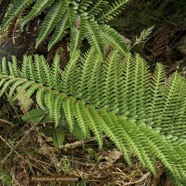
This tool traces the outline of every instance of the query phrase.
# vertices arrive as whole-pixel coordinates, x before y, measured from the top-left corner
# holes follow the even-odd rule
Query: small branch
[[[96,140],[95,138],[92,138],[86,141],[77,141],[73,143],[69,143],[64,145],[60,145],[59,147],[60,151],[61,149],[65,149],[66,150],[70,148],[74,148],[85,145],[85,144]]]
[[[0,122],[7,124],[8,124],[14,127],[15,125],[13,123],[6,120],[0,118]]]
[[[140,183],[146,179],[147,179],[147,178],[150,174],[150,172],[149,172],[145,174],[144,174],[139,180],[132,182],[125,183],[124,186],[127,186]]]

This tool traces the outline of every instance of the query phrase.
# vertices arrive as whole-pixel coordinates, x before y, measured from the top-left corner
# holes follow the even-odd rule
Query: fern
[[[47,7],[51,5],[54,1],[55,0],[43,0],[45,1],[41,0],[38,0],[33,7],[29,14],[27,16],[26,15],[22,21],[22,26],[23,28],[25,24],[26,24],[31,20],[36,17]]]
[[[148,40],[147,39],[152,32],[152,31],[154,27],[155,26],[152,26],[148,28],[143,30],[138,37],[137,36],[133,45],[134,46],[140,44],[140,43],[146,41],[144,40]]]
[[[62,76],[59,67],[59,56],[55,56],[54,61],[50,68],[43,56],[35,55],[33,59],[31,56],[24,56],[23,61],[22,70],[18,69],[15,57],[12,58],[12,63],[8,62],[3,58],[0,74],[0,96],[6,91],[15,101],[23,91],[26,91],[24,103],[32,96],[36,95],[36,101],[41,108],[48,111],[51,117],[53,117],[55,122],[55,127],[57,127],[62,113],[64,113],[69,126],[69,131],[72,132],[77,122],[83,134],[87,135],[91,129],[101,149],[103,145],[103,134],[106,134],[114,143],[123,154],[126,161],[131,165],[131,155],[135,154],[144,166],[148,168],[154,175],[156,174],[155,161],[156,158],[162,162],[166,169],[168,174],[174,181],[178,185],[184,185],[186,181],[186,100],[185,89],[186,85],[185,80],[176,73],[172,75],[169,79],[165,81],[165,72],[162,65],[157,65],[153,74],[150,73],[146,64],[139,55],[133,56],[129,53],[122,55],[117,51],[112,51],[104,61],[101,54],[98,54],[96,48],[91,48],[82,58],[79,52],[75,50]]]
[[[113,2],[112,1],[111,5],[107,6],[105,10],[104,8],[104,13],[102,14],[98,20],[99,21],[103,23],[107,22],[111,20],[120,13],[120,12],[123,7],[123,5],[124,5],[129,1],[127,0],[117,0]]]
[[[104,12],[102,16],[102,9],[109,3],[104,0],[97,0],[93,3],[89,0],[81,0],[77,1],[73,0],[65,1],[67,0],[40,0],[36,1],[32,0],[15,0],[14,5],[13,3],[9,5],[9,9],[4,17],[2,24],[0,26],[0,33],[2,33],[8,25],[14,18],[19,16],[32,4],[31,10],[24,16],[22,17],[21,22],[21,28],[23,29],[25,25],[39,15],[44,11],[47,13],[41,25],[40,31],[36,41],[35,49],[51,34],[52,36],[48,44],[48,51],[59,41],[70,31],[71,37],[70,35],[71,40],[70,49],[72,55],[76,49],[80,49],[82,41],[86,38],[89,41],[90,45],[96,47],[97,51],[103,53],[104,42],[109,45],[113,48],[117,48],[122,52],[127,52],[128,50],[124,41],[120,35],[114,30],[104,24],[118,14],[123,6],[127,1],[119,0],[112,0],[112,2]],[[117,44],[118,40],[120,42]]]

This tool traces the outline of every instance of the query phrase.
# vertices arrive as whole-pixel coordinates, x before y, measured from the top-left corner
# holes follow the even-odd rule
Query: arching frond
[[[32,8],[32,9],[29,13],[29,14],[24,17],[22,21],[22,25],[21,23],[22,28],[31,20],[38,16],[43,10],[51,5],[54,1],[55,0],[40,0],[36,1],[36,2]]]
[[[103,39],[104,43],[105,43],[109,44],[112,48],[116,49],[122,53],[125,54],[128,50],[128,48],[124,40],[124,37],[123,37],[112,28],[110,26],[106,25],[102,25],[101,30],[101,35]]]
[[[156,176],[155,158],[162,162],[166,169],[168,174],[175,182],[180,184],[185,183],[186,177],[186,95],[185,91],[186,83],[184,78],[175,73],[165,81],[165,72],[163,66],[158,63],[153,74],[149,72],[147,65],[143,59],[137,54],[133,56],[128,52],[121,55],[121,51],[114,50],[109,53],[106,59],[103,59],[102,55],[97,52],[97,48],[90,48],[82,58],[79,51],[74,52],[63,73],[60,72],[59,56],[55,56],[54,61],[51,67],[46,63],[44,56],[35,55],[34,57],[28,56],[24,56],[21,70],[19,70],[15,57],[12,58],[12,62],[7,62],[4,58],[1,65],[0,78],[0,97],[6,91],[14,101],[25,91],[23,103],[24,105],[29,98],[35,95],[39,107],[47,111],[54,120],[56,128],[63,113],[66,118],[70,132],[72,132],[76,123],[84,135],[88,136],[90,129],[97,141],[101,149],[103,145],[103,134],[107,135],[111,140],[123,154],[126,161],[131,165],[131,155],[134,154],[140,161],[145,166]]]
[[[99,22],[105,23],[111,20],[117,15],[120,13],[123,7],[123,5],[124,5],[130,0],[117,0],[110,3],[112,4],[108,5],[107,6],[103,11],[103,12],[104,13],[100,12],[100,17],[98,19]]]
[[[48,50],[50,50],[54,44],[55,44],[61,39],[62,39],[67,32],[67,28],[69,28],[68,19],[67,13],[64,13],[60,20],[58,22],[55,30],[50,41],[48,45]]]
[[[74,52],[81,47],[82,42],[85,37],[88,24],[87,26],[87,14],[83,13],[85,14],[82,14],[76,19],[74,24],[72,28],[71,37],[70,48],[72,56]]]
[[[0,32],[3,32],[10,22],[16,17],[18,17],[21,12],[25,10],[25,8],[29,6],[30,4],[34,2],[34,0],[16,0],[15,3],[11,4],[10,3],[10,7],[5,17],[4,18],[2,23],[0,27]]]
[[[49,35],[56,26],[56,25],[67,10],[67,6],[66,1],[59,1],[59,0],[57,1],[53,4],[46,17],[45,18],[44,22],[42,24],[40,32],[38,37],[36,41],[36,49],[42,41]]]
[[[89,19],[87,25],[87,36],[88,42],[89,42],[91,46],[95,46],[95,47],[99,53],[103,54],[103,41],[100,34],[99,29],[99,27],[97,21],[93,20],[94,19]]]

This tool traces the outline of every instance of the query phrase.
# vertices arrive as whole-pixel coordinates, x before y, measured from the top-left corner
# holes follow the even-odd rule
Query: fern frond
[[[100,118],[100,124],[102,127],[104,132],[108,135],[111,140],[118,148],[121,152],[123,152],[125,159],[129,165],[131,165],[130,150],[131,150],[129,144],[127,143],[125,138],[124,138],[122,126],[118,124],[116,128],[113,124],[113,122],[109,114],[104,110],[101,109],[97,112],[99,112]]]
[[[28,69],[25,69],[27,71],[28,70],[28,76],[29,78],[28,79],[35,81],[37,81],[37,76],[38,78],[39,74],[37,75],[35,72],[35,68],[34,63],[32,59],[32,56],[28,56],[27,60],[29,61],[27,61],[28,65]],[[38,73],[40,72],[39,70]],[[27,72],[22,72],[25,73]]]
[[[18,67],[17,60],[15,56],[12,56],[12,66],[13,72],[15,77],[20,77],[20,71]]]
[[[16,88],[17,88],[21,85],[25,83],[26,81],[21,80],[17,80],[11,87],[9,92],[9,96],[10,98],[13,97],[13,93],[15,92]]]
[[[109,44],[112,48],[117,50],[124,54],[125,53],[128,51],[128,48],[125,42],[124,43],[124,38],[122,36],[109,26],[107,25],[102,25],[101,30],[101,35],[103,39],[104,42],[105,40],[105,43]]]
[[[55,124],[55,128],[58,126],[60,117],[61,117],[61,112],[63,100],[65,97],[65,95],[64,94],[60,94],[60,96],[58,93],[58,95],[54,101],[54,103],[53,116]]]
[[[72,95],[73,93],[74,88],[73,90],[73,88],[75,85],[73,80],[75,75],[76,69],[76,65],[80,55],[80,52],[78,51],[77,50],[75,54],[74,52],[74,54],[71,58],[66,67],[66,69],[64,73],[63,72],[62,84],[62,88],[63,86],[62,92],[66,93],[68,95]],[[77,78],[76,80],[78,80]]]
[[[98,25],[97,21],[93,20],[94,19],[89,19],[87,25],[87,32],[88,30],[87,36],[88,42],[89,42],[91,46],[95,46],[95,47],[99,53],[103,54],[103,41],[100,34]]]
[[[104,61],[101,53],[98,53],[96,48],[91,48],[82,58],[79,51],[74,52],[62,76],[59,67],[59,56],[55,56],[54,61],[50,68],[43,56],[35,55],[34,59],[30,56],[24,56],[24,61],[20,72],[16,64],[16,60],[13,57],[13,63],[7,62],[4,58],[0,73],[0,96],[6,91],[15,101],[24,90],[26,92],[22,103],[26,103],[31,96],[36,95],[36,100],[38,104],[42,109],[47,111],[54,120],[56,128],[58,125],[63,112],[65,116],[71,133],[76,123],[80,128],[81,132],[86,136],[91,129],[101,149],[103,145],[103,134],[107,135],[123,154],[126,161],[131,165],[131,154],[134,154],[140,161],[145,166],[155,175],[156,173],[155,164],[157,158],[164,165],[168,174],[173,178],[176,183],[184,183],[186,178],[186,134],[185,130],[186,126],[186,96],[185,92],[186,84],[185,80],[176,73],[165,81],[165,72],[163,66],[158,63],[153,74],[150,73],[144,60],[138,54],[133,56],[128,52],[121,56],[120,51],[112,51]]]
[[[24,55],[23,58],[22,68],[21,72],[21,76],[26,79],[29,79],[29,73],[28,68],[29,70],[28,66],[28,62],[29,58],[28,60],[29,57],[26,55]]]
[[[36,17],[44,10],[52,4],[54,3],[54,0],[38,0],[34,5],[28,15],[25,16],[22,21],[21,24],[22,30],[24,26],[24,24],[25,26],[28,22]]]
[[[85,112],[86,114],[85,102],[83,101],[76,101],[75,104],[75,111],[76,115],[75,116],[77,120],[81,130],[85,136],[88,134],[88,124],[86,116]]]
[[[124,116],[129,116],[130,112],[129,108],[131,103],[130,102],[130,96],[132,92],[132,88],[133,84],[132,80],[134,72],[133,69],[133,65],[132,63],[133,59],[131,55],[131,53],[126,53],[125,58],[125,63],[121,65],[122,71],[122,77],[120,79],[120,83],[122,82],[122,84],[120,84],[119,93],[120,97],[119,109],[119,113]]]
[[[0,28],[0,33],[2,33],[8,25],[14,18],[19,16],[20,13],[32,3],[35,1],[33,0],[16,0],[14,4],[11,6],[3,20],[3,21]]]
[[[69,26],[67,20],[68,22],[68,18],[67,13],[64,13],[64,14],[61,18],[57,23],[57,25],[50,41],[48,45],[48,50],[50,50],[54,44],[56,44],[59,40],[63,38],[67,31],[67,29]]]
[[[45,106],[43,98],[46,92],[47,91],[51,90],[47,87],[40,87],[37,92],[36,95],[36,100],[40,108],[44,110],[47,110],[46,106]]]
[[[169,81],[167,86],[165,92],[164,106],[162,111],[160,115],[161,131],[163,133],[166,135],[168,133],[174,136],[185,139],[186,141],[186,137],[185,132],[182,127],[183,127],[182,122],[180,125],[178,122],[176,126],[174,122],[177,117],[177,114],[179,114],[179,111],[176,115],[175,110],[176,108],[181,110],[185,108],[180,108],[180,105],[178,107],[177,103],[181,104],[182,106],[182,103],[185,104],[183,99],[183,95],[180,95],[181,91],[183,93],[181,90],[183,85],[185,89],[184,83],[184,79],[183,79],[176,73],[174,73]]]
[[[7,66],[6,58],[4,57],[2,61],[2,65],[1,70],[2,75],[8,75],[9,74]]]
[[[35,92],[37,90],[41,87],[39,86],[34,84],[28,88],[26,94],[25,92],[23,105],[24,107],[27,103],[27,102]]]
[[[150,121],[149,125],[153,125],[151,124],[155,123],[159,124],[160,122],[160,116],[163,109],[164,101],[164,94],[162,90],[165,84],[165,71],[163,67],[163,65],[159,64],[158,63],[153,74],[152,79],[150,85],[150,90],[151,100],[148,111],[150,111],[150,113],[147,112],[147,114],[151,115],[149,117],[153,120],[152,122]]]
[[[35,84],[33,83],[35,82],[29,81],[31,82],[26,81],[28,82],[24,82],[20,87],[19,85],[19,89],[15,95],[14,94],[13,101],[17,100],[20,95],[30,87]]]
[[[85,58],[81,60],[82,64],[81,67],[82,75],[81,73],[80,88],[80,92],[84,93],[81,95],[81,99],[86,100],[84,101],[88,101],[90,99],[89,90],[90,83],[91,79],[90,78],[94,64],[95,56],[95,48],[91,48],[91,50],[90,50],[85,54]]]
[[[108,1],[104,0],[97,0],[97,2],[93,4],[90,8],[88,12],[89,14],[89,15],[93,16],[97,16],[100,12],[101,10],[102,12],[102,8],[107,6],[108,5]]]
[[[87,25],[87,15],[86,13],[82,13],[78,18],[79,19],[76,19],[75,23],[72,28],[71,34],[71,38],[70,47],[71,53],[73,56],[73,54],[76,50],[80,48],[81,45],[84,38],[85,38]]]
[[[116,51],[112,53],[108,56],[106,63],[104,65],[105,68],[104,69],[105,76],[104,80],[105,84],[104,86],[105,86],[103,94],[103,97],[105,97],[104,103],[109,106],[107,110],[111,112],[117,112],[119,111],[118,102],[118,90],[117,83],[118,79],[117,72],[118,60],[118,52]]]
[[[98,22],[105,23],[111,20],[118,15],[121,11],[123,7],[128,1],[129,0],[116,0],[112,3],[110,3],[112,4],[108,6],[104,9],[104,13],[102,13],[100,14],[100,18],[98,18]]]
[[[143,165],[148,167],[155,176],[156,172],[156,171],[154,163],[152,161],[152,152],[153,152],[150,146],[145,145],[145,146],[143,145],[147,139],[145,135],[141,132],[141,128],[137,126],[136,125],[133,121],[128,121],[124,118],[122,117],[117,121],[122,125],[123,129],[123,133],[126,140],[126,141],[131,148],[134,153],[138,155],[137,156],[139,159],[143,164]],[[149,132],[152,133],[152,132],[153,131]]]
[[[87,109],[86,116],[88,123],[88,125],[92,130],[96,138],[100,149],[102,149],[103,145],[103,138],[102,136],[103,130],[99,123],[100,119],[98,116],[97,112],[95,108],[96,107],[90,106]]]
[[[62,85],[61,75],[59,70],[60,68],[60,59],[59,55],[55,55],[53,65],[52,63],[52,67],[51,74],[52,74],[51,78],[51,82],[53,82],[53,86],[51,86],[55,88],[58,89],[56,90],[61,89]]]
[[[8,89],[9,85],[10,87],[12,83],[13,84],[17,79],[15,79],[9,78],[11,79],[5,79],[7,80],[3,82],[3,84],[2,82],[0,84],[1,86],[4,85],[3,86],[1,90],[0,91],[0,96],[2,96],[4,92]],[[2,83],[2,84],[2,85],[1,84]]]
[[[55,27],[56,25],[67,10],[67,6],[66,1],[62,0],[64,1],[59,0],[57,1],[53,4],[45,18],[43,23],[42,23],[40,32],[38,37],[36,41],[36,49],[42,41],[50,34]]]
[[[34,58],[34,68],[36,76],[36,81],[40,83],[45,84],[46,81],[43,69],[42,64],[40,61],[40,57],[37,55],[35,55]]]
[[[44,57],[45,56],[39,56],[39,61],[40,61],[43,72],[43,75],[45,80],[45,84],[50,87],[54,86],[53,85],[53,80],[51,80],[51,70],[49,66],[49,65]]]
[[[155,26],[152,26],[148,28],[143,30],[138,37],[137,36],[133,45],[134,46],[140,44],[140,43],[145,41],[146,39],[147,41],[148,36],[151,34],[154,27]]]
[[[38,37],[37,36],[35,47],[36,48],[51,34],[52,36],[48,44],[48,51],[70,31],[70,41],[71,39],[70,50],[72,54],[76,49],[80,49],[83,39],[86,38],[91,46],[98,48],[96,49],[103,54],[103,40],[114,48],[115,47],[123,52],[127,50],[126,46],[121,36],[115,31],[109,27],[101,25],[111,19],[119,13],[121,8],[128,0],[115,0],[111,1],[111,5],[108,5],[109,2],[104,0],[96,0],[94,3],[89,0],[78,1],[54,0],[40,0],[36,1],[32,0],[15,0],[15,3],[10,3],[9,8],[10,10],[6,12],[3,23],[0,26],[0,32],[3,31],[14,18],[17,17],[23,13],[25,9],[29,7],[30,4],[32,4],[31,10],[24,13],[23,18],[21,22],[21,26],[22,30],[25,25],[43,12],[46,12],[46,15],[41,25]],[[102,12],[103,8],[105,10],[103,14]]]
[[[76,1],[69,1],[69,8],[67,10],[68,19],[70,27],[71,28],[72,28],[78,14],[79,3]]]
[[[85,0],[81,1],[78,7],[78,12],[81,12],[79,13],[83,12],[87,12],[88,7],[93,3],[92,1],[88,0]]]
[[[99,75],[101,70],[102,61],[100,56],[97,56],[95,60],[94,58],[95,61],[93,61],[94,65],[93,64],[92,72],[90,77],[89,90],[90,99],[89,100],[92,105],[96,107],[100,104],[100,99],[99,95],[100,91],[99,87],[101,82],[99,81],[100,79]]]
[[[62,104],[65,116],[69,125],[69,131],[72,132],[74,127],[74,123],[75,117],[74,118],[75,114],[75,105],[74,107],[75,103],[75,99],[71,98],[71,99],[66,98],[63,100],[63,104]]]

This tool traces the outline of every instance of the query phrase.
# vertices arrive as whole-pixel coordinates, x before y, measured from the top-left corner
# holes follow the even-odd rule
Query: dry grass
[[[80,142],[78,141],[67,133],[66,134],[65,145],[57,149],[54,145],[53,147],[52,139],[43,135],[42,129],[46,127],[52,127],[51,123],[46,125],[35,123],[23,123],[21,120],[21,113],[19,113],[19,108],[8,106],[8,103],[0,101],[2,106],[0,109],[0,144],[1,148],[0,153],[1,160],[0,175],[0,186],[22,186],[59,185],[100,186],[123,186],[134,185],[138,186],[142,185],[149,186],[153,185],[156,186],[163,174],[163,170],[161,166],[157,164],[159,173],[155,179],[133,156],[133,166],[128,166],[124,160],[121,154],[105,136],[104,141],[104,147],[100,152],[94,138],[88,140],[84,142]],[[82,179],[81,181],[75,183],[45,182],[32,182],[32,176],[59,176],[76,176]],[[169,186],[168,181],[163,181],[164,185]],[[91,154],[88,149],[91,149],[95,154]]]

